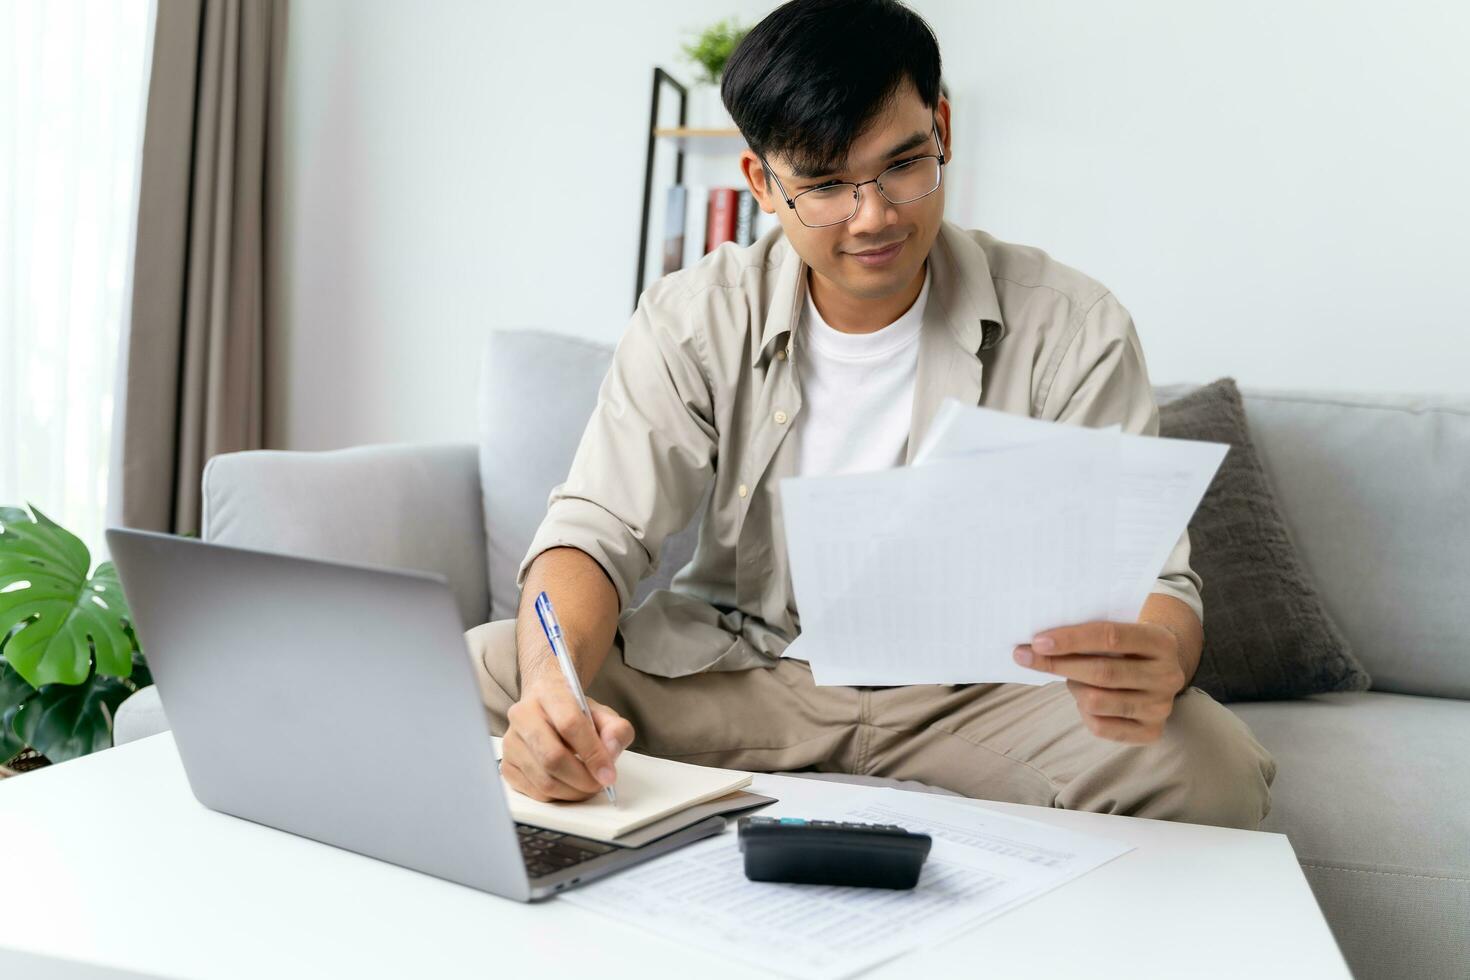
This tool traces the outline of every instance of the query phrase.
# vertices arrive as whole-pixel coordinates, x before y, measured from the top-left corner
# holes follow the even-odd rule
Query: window
[[[118,349],[129,303],[129,280],[152,15],[150,0],[97,0],[59,3],[48,0],[19,0],[0,5],[0,505],[33,504],[80,535],[98,561],[101,557]]]

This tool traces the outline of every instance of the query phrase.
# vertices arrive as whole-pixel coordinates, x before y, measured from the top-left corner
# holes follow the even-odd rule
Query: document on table
[[[746,880],[735,834],[732,830],[561,896],[560,900],[608,914],[661,934],[777,972],[799,977],[838,978],[850,976],[919,946],[949,941],[959,933],[1056,888],[1132,849],[1131,845],[924,794],[887,790],[835,803],[827,813],[806,813],[807,817],[894,824],[931,835],[935,841],[916,888],[909,891],[755,882]]]
[[[788,550],[802,630],[785,655],[809,660],[816,683],[824,685],[955,684],[981,682],[1047,683],[1055,677],[1014,664],[1012,650],[1041,630],[1096,620],[1133,621],[1227,449],[1220,445],[1124,435],[1117,428],[1093,429],[1047,422],[949,402],[942,406],[913,466],[868,473],[782,480],[781,490]]]

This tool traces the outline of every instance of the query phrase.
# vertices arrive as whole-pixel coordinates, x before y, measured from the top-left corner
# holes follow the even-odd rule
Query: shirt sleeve
[[[549,548],[567,546],[582,550],[600,564],[617,591],[620,611],[628,606],[639,580],[656,569],[664,540],[687,525],[713,472],[717,436],[710,387],[700,354],[699,337],[680,314],[683,304],[666,290],[649,290],[643,297],[618,345],[565,481],[551,490],[547,510],[516,576],[520,589],[534,558]]]
[[[1124,432],[1157,437],[1160,418],[1150,383],[1143,352],[1130,314],[1109,291],[1084,313],[1057,360],[1049,381],[1041,392],[1041,418],[1098,428],[1118,423]],[[1190,566],[1190,542],[1187,528],[1175,545],[1151,591],[1181,599],[1203,622],[1202,581]]]

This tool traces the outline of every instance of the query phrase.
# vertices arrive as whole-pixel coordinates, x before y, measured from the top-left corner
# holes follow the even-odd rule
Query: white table
[[[727,977],[756,975],[758,971],[559,901],[523,905],[207,810],[191,796],[170,734],[0,782],[0,887],[5,895],[0,922],[0,947],[168,977],[553,977]],[[1133,843],[1137,849],[1048,894],[940,946],[916,951],[864,975],[878,977],[976,975],[1015,977],[1350,977],[1285,836],[998,803],[973,803]],[[812,780],[761,775],[752,788],[783,801],[766,812],[798,814],[831,794],[878,791]]]

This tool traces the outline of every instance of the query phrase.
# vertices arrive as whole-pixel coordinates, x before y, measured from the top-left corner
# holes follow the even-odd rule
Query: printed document
[[[806,817],[893,824],[932,835],[934,842],[917,887],[910,891],[754,882],[744,877],[743,859],[733,830],[560,896],[560,900],[608,914],[644,928],[771,971],[804,978],[845,978],[921,945],[949,941],[959,933],[1056,888],[1132,849],[1130,845],[938,797],[887,789],[834,803],[831,811]]]
[[[1015,664],[1011,651],[1041,630],[1099,620],[1135,621],[1153,584],[1224,456],[1225,445],[1124,435],[1116,427],[1097,429],[1047,422],[949,402],[941,408],[912,466],[861,474],[788,478],[781,485],[785,532],[802,631],[785,655],[808,660],[820,685],[960,684],[981,682],[1048,683],[1056,677]]]
[[[1205,493],[1229,447],[1222,444],[1124,434],[1120,440],[1118,497],[1113,545],[1115,583],[1109,618],[1119,621],[1135,621],[1158,574]],[[1102,429],[1081,428],[970,406],[949,397],[938,410],[925,441],[915,455],[915,466],[938,460],[961,459],[1070,435],[1118,431],[1118,425]]]

